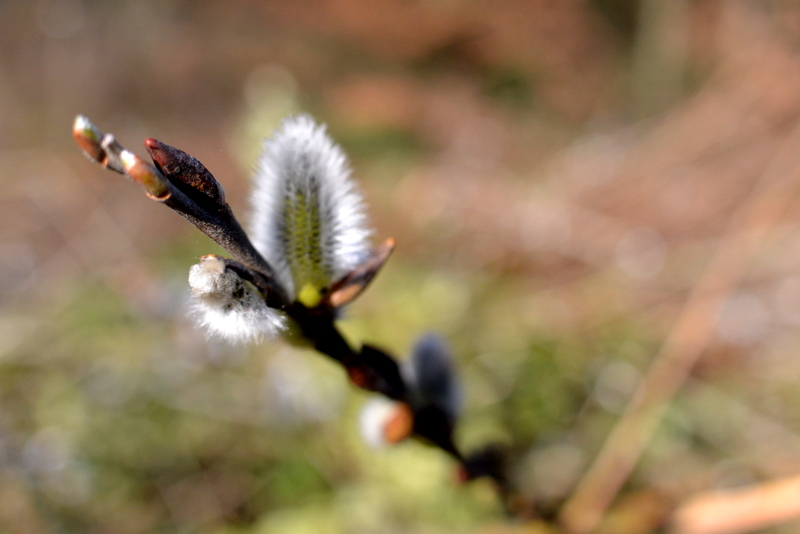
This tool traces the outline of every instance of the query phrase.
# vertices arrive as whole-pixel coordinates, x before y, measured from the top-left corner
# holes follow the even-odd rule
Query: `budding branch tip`
[[[143,187],[147,195],[156,200],[165,200],[171,194],[171,189],[169,181],[153,166],[149,164],[139,157],[127,150],[122,150],[120,156],[125,172],[128,176]]]

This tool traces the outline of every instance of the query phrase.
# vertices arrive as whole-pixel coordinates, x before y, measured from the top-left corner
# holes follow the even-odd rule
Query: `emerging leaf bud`
[[[73,136],[80,147],[89,158],[107,168],[121,174],[125,174],[123,166],[119,158],[120,153],[123,149],[112,134],[103,134],[89,119],[82,115],[78,115],[73,124]]]
[[[162,200],[168,197],[170,193],[170,185],[167,179],[154,167],[128,150],[123,150],[120,154],[120,159],[126,174],[136,182],[143,186],[147,195],[158,200]]]
[[[285,328],[285,318],[279,312],[267,307],[262,297],[233,270],[228,268],[221,259],[213,255],[202,257],[201,262],[191,267],[189,277],[189,284],[192,290],[193,307],[192,312],[200,326],[206,329],[208,333],[231,342],[249,342],[258,341],[265,337],[274,337]]]
[[[256,173],[253,200],[252,238],[257,249],[275,269],[276,278],[291,298],[309,308],[317,306],[330,286],[369,257],[368,232],[361,198],[352,181],[344,153],[308,115],[287,119],[271,140],[267,140]]]
[[[82,115],[78,115],[73,124],[73,136],[80,147],[89,158],[96,162],[100,163],[104,158],[104,151],[101,146],[103,134],[89,119]]]

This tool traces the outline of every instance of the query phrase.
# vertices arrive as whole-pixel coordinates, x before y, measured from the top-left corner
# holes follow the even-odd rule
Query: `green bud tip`
[[[73,124],[73,136],[80,147],[93,161],[100,163],[105,157],[105,152],[101,145],[103,134],[89,119],[82,115],[78,115]]]
[[[148,196],[158,200],[164,200],[170,195],[170,184],[155,168],[128,150],[122,150],[120,153],[120,158],[126,174],[132,179],[143,186]]]

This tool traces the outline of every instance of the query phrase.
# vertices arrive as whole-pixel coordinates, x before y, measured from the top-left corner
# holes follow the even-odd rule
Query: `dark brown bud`
[[[188,195],[196,199],[193,191],[201,193],[219,205],[225,205],[225,194],[221,185],[199,160],[188,154],[176,148],[152,138],[147,138],[144,144],[157,168],[171,181]],[[181,187],[180,184],[186,184],[187,188]]]

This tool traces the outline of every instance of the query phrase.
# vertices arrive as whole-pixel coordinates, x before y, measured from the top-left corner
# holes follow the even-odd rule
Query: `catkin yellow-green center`
[[[312,178],[307,189],[290,183],[284,202],[285,249],[293,279],[296,300],[308,307],[312,307],[318,304],[321,298],[321,290],[327,285],[330,275],[324,265],[321,238],[320,204],[316,187]]]

